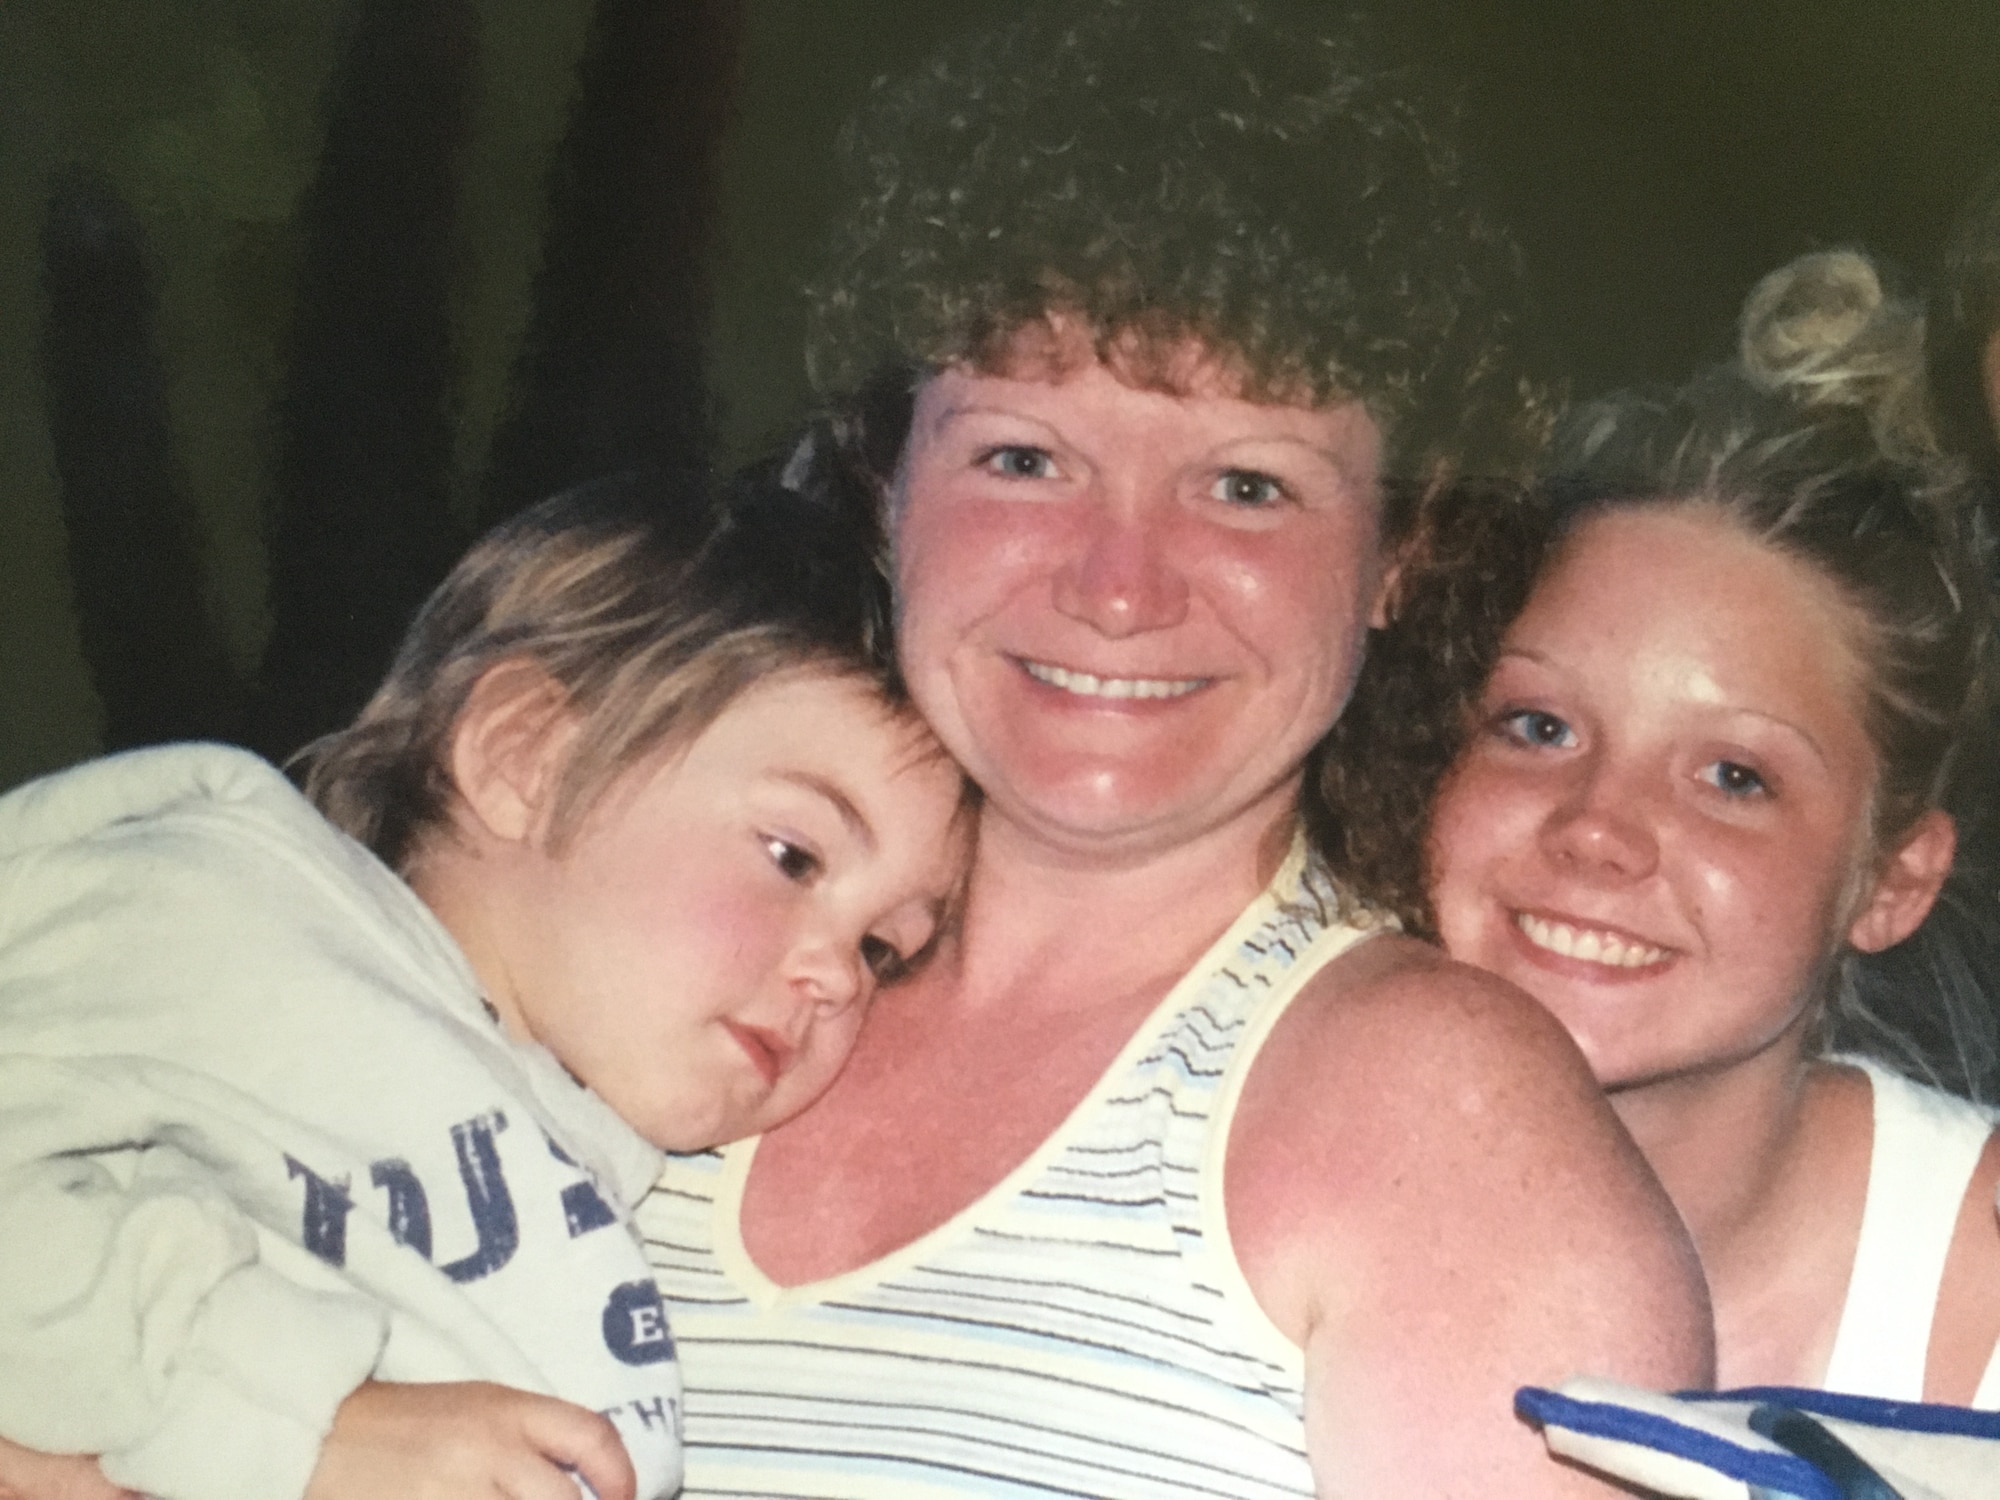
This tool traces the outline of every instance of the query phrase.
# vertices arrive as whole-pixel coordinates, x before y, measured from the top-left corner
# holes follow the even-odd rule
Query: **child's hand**
[[[88,1456],[54,1456],[26,1449],[0,1439],[0,1500],[139,1500],[135,1495],[110,1483],[103,1475],[95,1459]]]
[[[635,1500],[636,1479],[631,1463],[612,1423],[601,1415],[560,1400],[487,1383],[411,1384],[368,1382],[347,1397],[339,1409],[307,1489],[306,1500],[373,1500],[392,1495],[402,1500],[577,1500],[576,1475],[602,1500]]]

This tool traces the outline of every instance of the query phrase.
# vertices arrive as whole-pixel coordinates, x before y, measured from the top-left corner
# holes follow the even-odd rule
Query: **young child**
[[[887,658],[886,601],[863,534],[823,505],[762,481],[744,486],[714,517],[648,505],[635,484],[600,484],[542,504],[481,541],[426,605],[382,688],[353,726],[306,752],[308,801],[264,762],[223,746],[176,746],[108,758],[15,790],[0,809],[0,1436],[49,1452],[96,1453],[113,1482],[169,1498],[577,1493],[662,1496],[679,1485],[675,1347],[625,1206],[654,1181],[660,1154],[765,1130],[810,1102],[843,1064],[872,991],[926,954],[955,893],[964,857],[964,782],[902,697]]]
[[[1619,395],[1576,412],[1557,444],[1556,541],[1480,692],[1469,735],[1436,800],[1429,841],[1430,897],[1445,947],[1522,985],[1566,1024],[1693,1231],[1717,1313],[1718,1384],[1810,1386],[1900,1400],[2000,1405],[2000,1223],[1994,1214],[2000,1155],[1987,1112],[1909,1077],[1895,1022],[1914,1015],[1944,1034],[1949,989],[1908,965],[1895,1016],[1859,1012],[1865,967],[1924,928],[1955,861],[1956,829],[1947,811],[1991,753],[1994,626],[1970,485],[1924,438],[1916,314],[1887,298],[1867,261],[1849,253],[1810,258],[1763,284],[1747,306],[1745,357],[1664,398]]]

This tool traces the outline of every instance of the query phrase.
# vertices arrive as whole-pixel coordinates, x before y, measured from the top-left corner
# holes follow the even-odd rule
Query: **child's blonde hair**
[[[558,689],[577,727],[556,788],[549,837],[558,846],[614,779],[641,760],[694,739],[745,689],[773,672],[809,668],[852,676],[875,687],[887,712],[906,706],[890,645],[888,592],[866,507],[845,506],[837,495],[790,490],[767,468],[750,472],[716,502],[627,476],[576,487],[520,514],[481,538],[422,607],[381,686],[353,723],[300,751],[307,793],[324,815],[394,867],[406,870],[427,837],[448,825],[454,793],[448,762],[452,734],[475,684],[492,669],[514,661],[534,666]]]

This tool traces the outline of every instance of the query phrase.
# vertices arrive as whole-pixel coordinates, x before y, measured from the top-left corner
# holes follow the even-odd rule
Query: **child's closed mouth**
[[[725,1019],[722,1024],[764,1078],[767,1085],[774,1086],[789,1065],[794,1048],[791,1042],[781,1034],[770,1029]]]

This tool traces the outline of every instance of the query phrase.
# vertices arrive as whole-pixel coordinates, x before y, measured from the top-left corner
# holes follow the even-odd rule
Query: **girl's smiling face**
[[[1879,947],[1903,937],[1869,914],[1883,899],[1869,833],[1877,760],[1864,722],[1865,666],[1854,644],[1859,623],[1852,608],[1810,567],[1745,535],[1714,510],[1694,502],[1601,512],[1575,530],[1510,632],[1481,702],[1477,727],[1436,804],[1430,842],[1432,893],[1441,935],[1452,955],[1515,981],[1562,1019],[1609,1090],[1724,1070],[1780,1045],[1801,1049],[1829,964],[1846,944]]]

